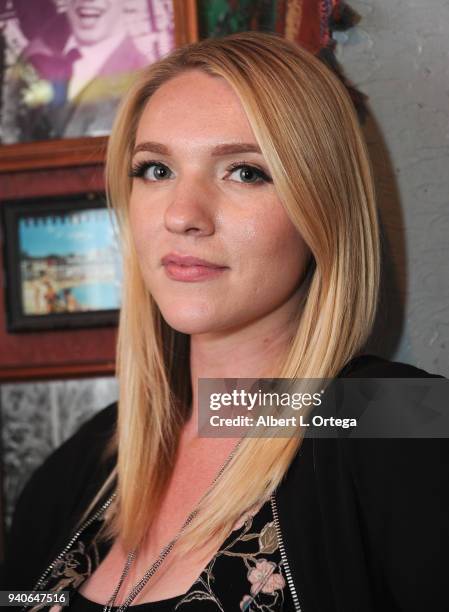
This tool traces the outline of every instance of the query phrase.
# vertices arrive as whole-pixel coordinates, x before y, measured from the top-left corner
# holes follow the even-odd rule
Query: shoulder
[[[447,590],[447,570],[449,560],[449,438],[349,438],[343,434],[332,437],[305,437],[278,492],[279,510],[284,522],[287,544],[291,541],[290,552],[299,568],[306,574],[308,565],[319,564],[320,543],[325,551],[323,561],[344,595],[348,576],[370,577],[377,609],[416,612],[428,609],[430,601],[434,611],[449,610],[449,594]],[[371,355],[361,355],[351,360],[340,373],[341,377],[368,378],[445,378],[409,364],[392,361]],[[357,598],[355,584],[349,584],[346,594],[353,603]],[[348,603],[347,609],[365,609]],[[309,546],[309,559],[303,552]]]
[[[449,443],[449,437],[390,437],[341,439],[335,442],[314,440],[316,455],[323,471],[334,470],[323,463],[332,460],[339,474],[345,474],[355,495],[366,542],[371,557],[380,567],[390,591],[403,609],[412,610],[425,609],[429,603],[429,593],[433,593],[436,609],[449,609],[449,597],[446,593],[446,571],[449,561]],[[363,356],[356,359],[343,376],[362,378],[422,378],[445,379],[445,377],[406,363],[392,361],[371,356]],[[404,409],[411,412],[416,409],[408,397],[397,398]],[[434,406],[425,406],[431,411]]]
[[[380,378],[428,378],[444,378],[443,376],[429,372],[414,365],[398,361],[394,361],[372,354],[365,353],[357,356],[351,359],[342,369],[339,373],[337,377]]]
[[[53,452],[34,473],[23,489],[15,508],[12,524],[7,536],[6,547],[6,579],[8,588],[30,588],[44,564],[62,539],[73,529],[75,522],[106,478],[113,466],[114,458],[107,458],[105,452],[109,441],[114,433],[118,405],[114,403],[102,410],[80,427],[78,431]]]
[[[407,472],[413,466],[417,475],[433,464],[434,472],[449,467],[449,438],[421,437],[382,437],[352,437],[340,438],[334,448],[338,448],[344,455],[354,473],[360,475],[364,473],[364,482],[370,482],[377,475],[384,477],[387,471],[391,477],[395,467],[402,468],[408,467]],[[366,354],[357,357],[350,361],[340,373],[339,378],[358,378],[441,379],[447,380],[443,376],[406,363],[393,361],[373,355]],[[410,396],[398,397],[395,408],[414,409]],[[446,459],[434,466],[436,458],[442,459],[447,455]]]
[[[52,483],[57,482],[65,476],[70,478],[70,486],[64,487],[68,491],[73,490],[77,485],[81,486],[85,481],[86,476],[96,471],[95,467],[102,464],[106,447],[114,432],[117,412],[117,405],[115,401],[114,403],[101,410],[87,421],[70,437],[55,450],[34,473],[25,489],[29,494],[38,486],[53,487]]]
[[[371,437],[340,439],[340,445],[354,469],[366,468],[378,471],[399,464],[406,462],[409,466],[418,463],[422,469],[428,461],[433,461],[436,453],[449,453],[449,438],[421,437],[382,437]],[[365,354],[357,357],[350,361],[340,373],[339,378],[375,378],[420,379],[440,379],[447,380],[444,376],[422,369],[410,364],[390,360],[376,356]],[[393,408],[413,411],[416,407],[411,395],[397,397],[397,403]],[[428,448],[428,452],[423,455],[420,449]],[[432,410],[432,405],[426,407]],[[447,467],[447,461],[442,464]]]

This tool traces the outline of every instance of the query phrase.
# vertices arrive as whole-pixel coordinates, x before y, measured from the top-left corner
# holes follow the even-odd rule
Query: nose
[[[166,229],[174,233],[196,235],[209,235],[213,234],[215,230],[215,226],[213,206],[213,195],[210,190],[202,183],[198,180],[186,179],[180,179],[171,194],[171,200],[165,211],[164,220]]]

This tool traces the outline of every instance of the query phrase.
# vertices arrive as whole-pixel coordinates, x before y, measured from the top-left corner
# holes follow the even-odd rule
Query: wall
[[[347,32],[333,34],[338,41],[337,56],[347,75],[360,90],[369,96],[369,103],[373,116],[367,123],[365,130],[374,162],[381,215],[386,236],[386,253],[393,261],[393,268],[386,270],[387,297],[380,314],[384,327],[383,339],[378,352],[447,376],[449,372],[449,65],[449,38],[446,30],[449,19],[449,2],[442,0],[368,0],[348,0],[349,5],[362,16],[359,24]]]
[[[117,399],[118,389],[116,380],[110,376],[103,378],[70,380],[49,382],[4,384],[0,386],[0,403],[2,418],[2,453],[4,476],[3,488],[5,505],[5,522],[9,524],[14,504],[24,485],[32,473],[48,456],[54,450],[80,427],[82,423],[96,412]]]

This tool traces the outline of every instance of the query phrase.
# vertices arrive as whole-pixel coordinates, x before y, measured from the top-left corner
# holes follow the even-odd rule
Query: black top
[[[449,441],[445,439],[380,439],[314,438],[306,437],[275,494],[280,528],[291,578],[283,592],[287,611],[294,609],[304,612],[424,612],[447,612],[449,608],[447,577],[449,565]],[[76,522],[112,467],[113,458],[108,464],[100,461],[101,453],[115,425],[117,405],[111,405],[94,417],[47,459],[27,484],[18,502],[7,544],[6,582],[4,588],[30,590],[46,567],[67,544]],[[438,377],[413,366],[364,354],[352,360],[341,372],[340,376],[367,378],[392,378]],[[248,589],[248,581],[238,563],[232,568],[232,580],[240,572],[240,582],[230,609],[234,609]],[[298,601],[292,609],[291,593]],[[256,520],[272,520],[261,514]]]
[[[208,564],[185,594],[165,600],[131,606],[138,612],[170,612],[174,610],[187,611],[215,612],[219,610],[257,610],[290,612],[294,610],[279,549],[270,500],[242,516],[235,524],[234,529]],[[81,539],[75,547],[76,553],[67,553],[58,570],[59,578],[52,587],[63,584],[67,590],[68,577],[74,583],[83,581],[91,574],[97,565],[95,552],[87,547],[87,540],[80,546]],[[64,609],[73,612],[102,612],[104,606],[91,601],[75,591],[70,597],[70,606]]]

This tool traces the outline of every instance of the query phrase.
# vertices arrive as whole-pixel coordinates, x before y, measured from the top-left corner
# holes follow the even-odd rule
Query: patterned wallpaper
[[[35,469],[44,461],[46,457],[81,426],[87,419],[113,401],[118,398],[118,388],[116,380],[111,378],[15,384],[7,384],[0,386],[0,397],[2,432],[5,515],[7,526],[10,521],[14,505],[23,487]]]

